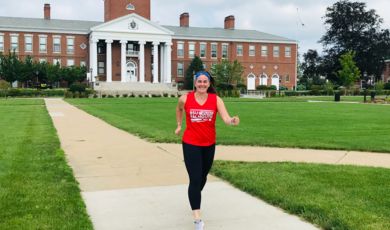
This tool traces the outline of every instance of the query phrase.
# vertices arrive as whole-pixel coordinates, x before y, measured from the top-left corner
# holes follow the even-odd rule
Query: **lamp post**
[[[281,94],[280,92],[281,84],[282,77],[280,75],[279,80],[279,98]]]
[[[367,72],[365,71],[363,75],[364,77],[365,82],[365,86],[368,84],[367,83]],[[365,87],[364,87],[363,91],[364,89],[364,102],[366,102],[366,87]],[[362,83],[362,87],[363,89],[363,84]]]
[[[39,81],[38,74],[40,72],[36,71],[37,81],[37,85],[39,85]]]
[[[89,88],[92,88],[92,74],[93,68],[90,68],[90,77]]]

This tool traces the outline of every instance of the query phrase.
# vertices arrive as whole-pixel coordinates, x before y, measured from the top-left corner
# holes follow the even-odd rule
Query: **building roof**
[[[248,41],[259,42],[282,43],[295,43],[295,40],[290,39],[253,30],[226,29],[220,28],[208,28],[190,27],[168,26],[161,26],[175,33],[172,38],[177,39],[191,40],[189,39],[197,40],[220,41]],[[103,24],[105,22],[69,20],[47,19],[28,18],[10,17],[0,17],[0,31],[12,31],[35,32],[57,33],[78,34],[87,34],[90,32],[90,28]]]
[[[0,17],[0,31],[15,31],[38,32],[57,33],[80,34],[88,34],[91,27],[93,27],[103,23],[104,22],[85,21],[69,20],[47,19],[28,18],[10,17]]]
[[[219,28],[208,28],[190,27],[168,26],[162,26],[174,32],[174,39],[188,39],[192,38],[198,40],[204,40],[227,41],[244,41],[251,40],[249,41],[267,42],[271,42],[275,43],[279,42],[284,43],[295,43],[297,41],[286,38],[274,35],[269,34],[254,30],[227,29]]]

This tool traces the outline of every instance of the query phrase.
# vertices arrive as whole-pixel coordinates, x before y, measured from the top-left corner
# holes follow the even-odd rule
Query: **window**
[[[42,63],[47,62],[47,58],[39,58],[39,62]]]
[[[60,42],[61,38],[59,37],[54,37],[53,40],[53,52],[59,52],[61,51],[61,47]]]
[[[53,65],[57,65],[57,62],[61,67],[61,59],[59,58],[54,58],[53,61]]]
[[[74,51],[74,38],[72,37],[73,38],[68,37],[67,40],[67,52],[69,53],[73,53]]]
[[[11,50],[15,50],[17,53],[18,49],[18,35],[11,35]]]
[[[250,45],[249,48],[249,55],[251,56],[255,56],[255,46],[254,45]]]
[[[206,63],[202,63],[203,65],[203,70],[206,70]]]
[[[241,55],[240,56],[243,54],[243,46],[241,45],[237,45],[237,55]]]
[[[285,51],[285,56],[287,57],[291,57],[291,47],[290,46],[286,46]]]
[[[39,36],[39,48],[40,46],[39,51],[41,52],[45,52],[47,51],[46,47],[47,43],[47,37],[45,36]]]
[[[267,56],[267,46],[262,46],[262,56]]]
[[[290,75],[286,75],[285,78],[285,82],[289,82],[290,80]]]
[[[206,43],[201,43],[200,46],[200,57],[203,58],[201,57],[205,58],[206,56]]]
[[[189,43],[189,57],[192,58],[194,57],[195,53],[195,43]]]
[[[279,46],[274,46],[274,57],[279,57]]]
[[[0,35],[0,50],[4,50],[4,35]]]
[[[86,61],[81,61],[80,64],[80,66],[86,66]]]
[[[228,45],[226,44],[222,44],[222,58],[227,58],[228,56]]]
[[[75,66],[74,65],[74,59],[67,59],[67,67]]]
[[[103,62],[99,61],[98,64],[98,74],[105,74],[105,62]]]
[[[97,44],[98,54],[105,54],[106,52],[106,45],[105,41],[101,40],[103,41],[99,41]]]
[[[184,49],[183,51],[184,47],[184,43],[178,43],[178,57],[183,57],[184,55]]]
[[[183,76],[184,71],[184,67],[183,63],[178,63],[178,76]]]
[[[32,45],[33,41],[33,37],[31,36],[25,36],[25,51],[27,52],[31,52],[33,48],[33,43]]]
[[[217,56],[217,44],[211,44],[211,56],[212,58],[216,58]]]

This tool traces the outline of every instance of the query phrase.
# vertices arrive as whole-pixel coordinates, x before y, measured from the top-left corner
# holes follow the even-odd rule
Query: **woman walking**
[[[239,125],[239,117],[230,117],[221,98],[217,96],[214,84],[214,80],[210,73],[203,71],[196,74],[195,79],[195,83],[196,90],[186,95],[181,96],[176,110],[177,128],[174,133],[180,136],[183,113],[185,109],[187,127],[184,133],[182,145],[185,164],[190,180],[188,191],[189,200],[194,216],[196,230],[204,230],[204,224],[200,218],[201,192],[206,184],[207,176],[211,168],[214,159],[215,147],[215,136],[216,138],[215,127],[216,113],[218,112],[225,124],[230,125]]]

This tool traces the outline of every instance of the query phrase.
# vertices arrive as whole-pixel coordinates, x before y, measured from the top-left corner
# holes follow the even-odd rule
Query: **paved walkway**
[[[93,116],[92,116],[61,100],[55,99],[45,99],[47,108],[52,118],[60,139],[62,148],[65,152],[76,177],[79,182],[86,205],[96,230],[160,229],[187,230],[193,229],[192,216],[187,196],[188,178],[184,164],[180,145],[170,144],[157,144],[149,143],[114,127]],[[317,228],[262,201],[238,190],[217,178],[210,175],[203,194],[202,215],[207,230],[218,229],[230,230],[243,229],[249,230],[266,229],[312,230]],[[383,154],[336,151],[325,151],[250,147],[222,146],[217,146],[216,159],[255,161],[300,161],[339,164],[354,164],[390,167],[390,154]]]

